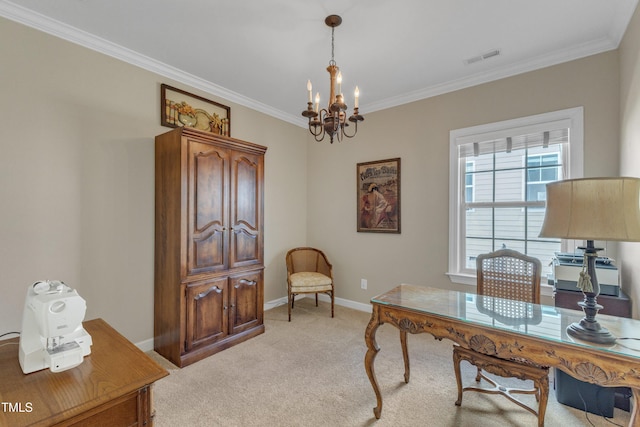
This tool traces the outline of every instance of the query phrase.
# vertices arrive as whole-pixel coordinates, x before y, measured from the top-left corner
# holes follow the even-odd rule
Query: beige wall
[[[613,51],[602,54],[428,99],[384,111],[368,114],[356,138],[336,145],[314,143],[309,146],[308,157],[309,172],[308,181],[309,243],[325,249],[334,264],[338,297],[367,304],[371,297],[401,282],[442,287],[464,288],[452,285],[445,273],[448,263],[448,226],[449,130],[584,105],[585,125],[585,175],[615,176],[618,172],[619,108],[618,52]],[[401,157],[401,192],[402,234],[356,233],[356,163],[383,159]],[[360,290],[360,278],[368,278],[368,290]]]
[[[453,288],[445,274],[448,249],[448,147],[449,130],[583,105],[585,109],[585,170],[588,175],[617,175],[620,157],[640,155],[629,141],[638,135],[638,82],[631,83],[631,73],[637,69],[638,46],[636,41],[623,56],[623,63],[634,61],[633,69],[623,64],[623,86],[634,90],[631,105],[623,100],[623,115],[633,124],[624,129],[622,154],[619,150],[619,84],[618,51],[614,51],[367,115],[356,139],[333,144],[313,142],[305,130],[205,93],[199,94],[232,106],[232,136],[267,146],[265,218],[265,302],[286,296],[284,257],[287,248],[308,244],[323,248],[334,264],[338,297],[366,305],[372,296],[402,282]],[[26,287],[38,279],[61,279],[76,288],[88,303],[87,318],[102,317],[135,343],[151,339],[153,334],[153,137],[169,129],[159,126],[159,83],[189,88],[114,59],[0,18],[0,38],[13,42],[0,44],[0,90],[2,94],[0,140],[0,292],[0,330],[19,330]],[[402,234],[356,233],[356,163],[393,157],[402,158]],[[369,279],[369,290],[360,290],[360,278]],[[625,166],[627,175],[634,166],[632,162]]]
[[[620,46],[620,67],[621,129],[620,172],[622,176],[640,177],[640,8],[637,8]],[[623,285],[634,303],[634,317],[639,318],[638,303],[640,299],[640,243],[633,242],[621,244],[620,256],[624,267],[622,271]]]
[[[0,141],[0,332],[20,330],[24,299],[28,285],[39,279],[60,279],[77,289],[88,305],[86,319],[102,317],[132,341],[140,342],[153,337],[154,136],[171,129],[159,126],[160,83],[189,88],[133,66],[4,19],[0,19],[0,91],[2,95]],[[199,94],[232,107],[232,136],[267,146],[265,177],[265,264],[265,299],[269,301],[286,295],[286,278],[282,266],[286,249],[306,242],[306,147],[303,129],[204,93]]]

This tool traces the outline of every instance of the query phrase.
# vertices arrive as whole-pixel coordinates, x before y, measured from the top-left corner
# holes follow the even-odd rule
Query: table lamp
[[[586,240],[586,247],[580,247],[584,252],[584,264],[577,285],[583,292],[585,299],[577,304],[583,308],[585,316],[580,322],[573,323],[567,327],[567,333],[574,338],[598,344],[613,344],[616,338],[605,328],[601,326],[595,318],[598,311],[604,307],[596,303],[600,290],[595,268],[597,252],[603,249],[594,247],[594,241],[640,241],[640,178],[619,177],[615,178],[591,178],[564,180],[551,183],[546,186],[547,195],[544,221],[539,236],[569,239]]]

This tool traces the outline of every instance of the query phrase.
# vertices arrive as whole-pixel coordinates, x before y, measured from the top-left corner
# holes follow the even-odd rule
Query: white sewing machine
[[[91,336],[85,331],[82,325],[86,309],[86,302],[77,292],[60,281],[47,281],[37,281],[28,288],[23,315],[23,320],[19,343],[19,361],[22,371],[26,374],[48,368],[53,372],[60,372],[75,367],[82,363],[84,356],[90,354],[92,342]]]

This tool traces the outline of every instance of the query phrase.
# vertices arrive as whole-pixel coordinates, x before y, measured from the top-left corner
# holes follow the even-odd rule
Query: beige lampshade
[[[540,237],[552,237],[570,239],[610,241],[640,241],[640,178],[618,177],[620,178],[590,178],[566,180],[547,184],[547,194],[545,218],[540,233]]]

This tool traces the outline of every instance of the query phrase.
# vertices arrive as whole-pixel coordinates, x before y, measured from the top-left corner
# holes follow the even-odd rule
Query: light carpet
[[[380,350],[375,361],[375,368],[383,399],[382,417],[376,421],[372,410],[376,403],[375,395],[364,368],[365,343],[363,335],[371,314],[337,306],[332,320],[329,305],[323,302],[316,308],[312,298],[304,298],[296,302],[291,322],[287,322],[287,306],[283,305],[265,312],[266,333],[181,369],[177,368],[154,352],[148,353],[170,370],[170,375],[158,381],[154,387],[155,427],[192,426],[410,426],[461,427],[502,426],[537,426],[537,417],[499,396],[465,391],[461,407],[454,406],[457,390],[452,362],[452,343],[446,340],[438,341],[428,334],[408,335],[412,379],[406,385],[403,379],[404,368],[398,330],[390,325],[380,326],[376,336]],[[551,388],[545,423],[549,427],[598,426],[629,425],[629,413],[616,408],[613,419],[609,420],[557,403],[551,379]],[[465,361],[463,365],[464,384],[473,383],[474,371]]]

